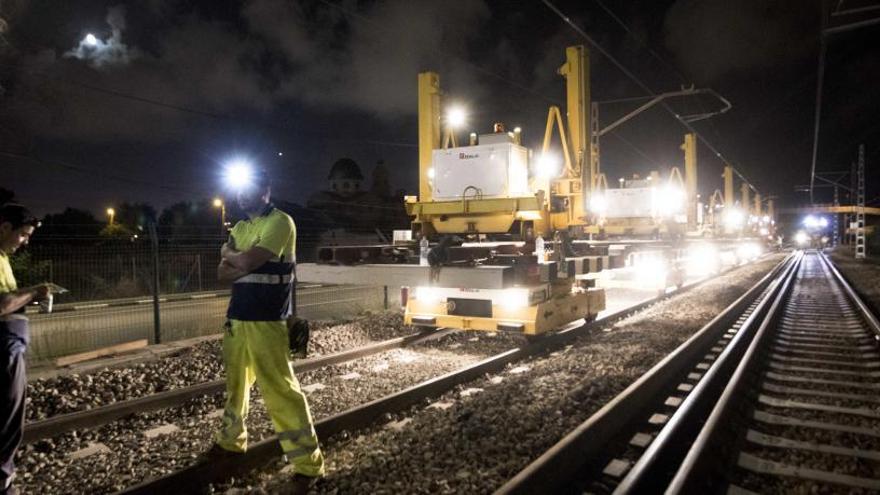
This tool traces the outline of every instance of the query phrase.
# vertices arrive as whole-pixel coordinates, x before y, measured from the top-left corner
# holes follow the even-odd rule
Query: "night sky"
[[[395,188],[417,191],[416,76],[420,70],[439,71],[445,95],[469,108],[469,128],[488,133],[494,120],[523,127],[525,144],[538,148],[549,104],[564,104],[564,80],[555,74],[567,45],[588,43],[541,1],[421,1],[157,0],[129,2],[88,0],[0,0],[0,14],[6,22],[0,45],[0,184],[42,215],[71,206],[99,212],[119,202],[146,202],[161,208],[177,201],[208,198],[222,191],[218,173],[227,158],[246,154],[278,175],[277,197],[304,204],[309,195],[323,187],[330,165],[341,156],[356,159],[368,177],[378,159],[387,162]],[[740,0],[664,1],[559,0],[551,2],[655,92],[674,91],[685,85],[714,89],[734,104],[730,111],[694,126],[765,195],[774,194],[787,206],[807,202],[808,196],[793,189],[809,182],[821,11],[819,1]],[[880,90],[879,25],[829,38],[818,171],[849,169],[859,143],[868,144],[869,200],[880,195]],[[621,176],[680,164],[683,127],[658,106],[602,140],[602,166],[611,183]],[[592,50],[592,88],[595,101],[645,96],[645,92],[596,51]],[[721,187],[721,161],[702,145],[699,151],[702,194]],[[710,97],[670,102],[682,114],[706,112],[719,106]],[[603,125],[631,109],[636,102],[601,105]],[[82,44],[88,32],[98,38],[98,49]],[[867,4],[845,0],[845,9]],[[831,200],[827,189],[816,198]]]

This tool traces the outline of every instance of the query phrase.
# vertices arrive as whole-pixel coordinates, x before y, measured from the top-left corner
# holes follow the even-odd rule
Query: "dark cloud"
[[[22,56],[15,97],[3,101],[0,105],[35,133],[48,137],[85,140],[128,139],[139,141],[165,141],[175,139],[179,132],[192,126],[194,116],[200,113],[230,115],[261,115],[283,104],[297,104],[338,111],[359,111],[385,120],[415,113],[416,73],[428,69],[444,71],[445,84],[467,89],[474,98],[486,93],[468,65],[452,54],[462,53],[489,17],[488,5],[480,1],[462,0],[449,4],[399,1],[382,2],[359,8],[355,2],[305,9],[300,3],[281,0],[252,0],[244,4],[239,13],[244,22],[238,24],[207,19],[193,11],[156,35],[149,50],[142,50],[127,35],[125,9],[111,6],[105,19],[113,34],[107,39],[82,37],[77,46],[60,56],[52,48]],[[499,44],[500,59],[511,61],[510,46]],[[154,1],[145,12],[160,12],[169,9]],[[175,111],[171,106],[195,110],[195,112]],[[93,88],[106,89],[119,94],[111,95]],[[161,103],[154,106],[138,98]]]
[[[711,83],[728,74],[749,71],[778,69],[778,65],[795,63],[806,57],[814,56],[818,38],[818,14],[813,4],[797,0],[788,0],[769,2],[765,0],[677,0],[665,15],[665,44],[688,74],[700,83]]]

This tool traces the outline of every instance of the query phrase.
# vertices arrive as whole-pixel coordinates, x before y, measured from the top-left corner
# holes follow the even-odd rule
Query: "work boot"
[[[244,453],[227,450],[215,442],[210,449],[199,455],[199,459],[202,461],[211,461],[244,455],[242,454]]]
[[[296,473],[291,480],[290,489],[287,493],[291,495],[304,495],[308,494],[311,487],[316,478],[297,473]]]

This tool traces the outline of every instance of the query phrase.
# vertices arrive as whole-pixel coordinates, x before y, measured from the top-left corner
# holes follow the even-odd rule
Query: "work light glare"
[[[236,160],[231,162],[225,167],[224,180],[228,187],[236,190],[240,190],[251,186],[253,182],[253,170],[251,165],[247,162],[243,160]]]
[[[453,107],[448,111],[447,116],[447,121],[451,128],[461,128],[465,124],[466,118],[466,114],[463,108],[459,107]]]

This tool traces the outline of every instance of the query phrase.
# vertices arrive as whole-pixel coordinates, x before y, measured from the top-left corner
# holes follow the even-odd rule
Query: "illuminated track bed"
[[[175,468],[192,464],[193,456],[207,448],[213,432],[219,423],[216,411],[222,404],[222,396],[215,395],[193,401],[185,406],[154,413],[141,414],[91,431],[66,434],[55,439],[39,442],[27,447],[25,488],[38,491],[64,491],[61,487],[82,485],[84,480],[89,481],[86,490],[97,493],[112,491],[132,484],[147,477],[159,475]],[[436,343],[388,352],[350,364],[302,374],[299,378],[308,391],[315,415],[323,421],[330,414],[383,396],[474,362],[488,355],[513,348],[523,340],[501,334],[494,336],[479,332],[453,334]],[[249,423],[254,440],[271,434],[270,423],[260,402],[256,399]],[[629,299],[618,299],[611,309],[619,309],[655,295],[650,292],[636,293],[618,290],[618,296],[629,295]],[[73,452],[96,442],[106,445],[111,451],[76,459],[67,457]],[[171,424],[180,429],[152,438],[146,437],[144,432]],[[279,454],[272,454],[277,444],[268,439],[269,455],[277,460]],[[742,267],[741,271],[758,270],[757,266]],[[334,443],[344,437],[337,437],[328,444],[332,452]],[[390,420],[388,416],[382,416],[380,423]],[[481,378],[482,372],[468,380]],[[707,282],[707,287],[718,282]]]
[[[597,408],[637,377],[644,369],[709,319],[728,301],[736,297],[779,261],[776,257],[737,270],[701,285],[697,290],[674,296],[631,318],[615,324],[610,331],[601,331],[606,327],[597,321],[593,330],[551,353],[517,361],[483,378],[468,383],[431,401],[434,407],[412,409],[393,417],[402,424],[399,430],[376,426],[363,435],[335,437],[326,442],[330,471],[327,478],[316,486],[317,493],[360,491],[413,491],[427,487],[431,490],[468,493],[490,491],[502,484],[539,453],[563,435],[592,409]],[[271,491],[286,483],[286,476],[277,472],[279,465],[260,474],[249,475],[234,484],[239,487],[258,485]]]
[[[506,484],[501,493],[527,493],[536,486],[564,492],[621,493],[742,493],[864,493],[880,491],[877,474],[880,469],[880,416],[876,392],[880,386],[880,324],[820,253],[807,251],[806,255],[796,254],[765,288],[743,300],[701,331],[699,336],[652,370]]]

